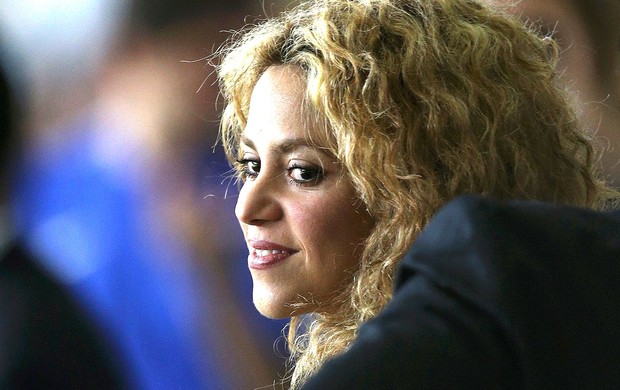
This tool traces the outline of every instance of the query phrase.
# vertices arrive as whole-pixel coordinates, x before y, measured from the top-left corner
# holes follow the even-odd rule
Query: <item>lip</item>
[[[287,259],[298,251],[266,240],[248,240],[249,253],[248,258],[248,265],[250,269],[260,270],[269,268]]]

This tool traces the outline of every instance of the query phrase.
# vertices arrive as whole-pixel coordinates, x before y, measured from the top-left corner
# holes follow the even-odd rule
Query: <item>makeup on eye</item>
[[[325,175],[324,169],[320,166],[312,164],[305,162],[301,162],[297,160],[292,160],[294,161],[289,162],[289,166],[287,169],[288,175],[293,182],[298,185],[316,185],[320,183],[323,179]]]
[[[257,177],[260,171],[261,164],[259,159],[253,158],[248,158],[244,157],[236,160],[236,170],[239,177],[244,181],[253,179]]]
[[[292,183],[293,184],[302,186],[307,185],[317,185],[322,181],[325,176],[325,172],[321,164],[315,164],[295,159],[291,159],[284,170]],[[261,161],[257,158],[244,156],[236,161],[237,165],[237,171],[240,177],[243,181],[250,180],[254,180],[259,174],[261,170]]]

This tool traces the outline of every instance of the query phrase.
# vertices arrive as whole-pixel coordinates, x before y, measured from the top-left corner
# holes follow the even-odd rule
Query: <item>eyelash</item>
[[[286,169],[288,177],[289,184],[295,185],[300,187],[317,185],[319,183],[325,178],[325,171],[320,167],[309,167],[295,163]],[[242,182],[255,179],[260,172],[260,161],[255,159],[237,159],[235,168],[239,177]],[[312,178],[306,179],[296,179],[292,177],[295,171],[299,171],[301,175],[309,173],[312,173]],[[255,164],[255,169],[250,169],[251,164]],[[258,165],[258,170],[256,170],[256,165]]]
[[[240,180],[244,182],[249,179],[255,178],[258,174],[258,172],[254,172],[249,170],[249,164],[254,163],[258,164],[260,167],[260,161],[252,159],[238,159],[235,165],[235,169]]]
[[[299,186],[303,186],[307,185],[309,186],[316,185],[322,181],[325,175],[324,170],[320,167],[313,167],[303,166],[298,164],[294,164],[287,169],[289,179],[289,183]],[[292,173],[297,170],[298,170],[300,174],[307,173],[311,173],[313,178],[307,179],[296,179],[292,178]]]

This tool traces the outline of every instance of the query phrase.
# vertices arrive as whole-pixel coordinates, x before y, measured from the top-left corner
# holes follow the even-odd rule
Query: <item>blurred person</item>
[[[10,196],[9,188],[14,160],[20,151],[20,118],[24,108],[19,103],[15,89],[5,71],[4,52],[0,47],[0,261],[0,389],[119,389],[126,385],[97,325],[58,280],[26,246],[17,232],[11,217],[11,209],[8,204]]]
[[[221,151],[212,152],[217,134],[216,93],[208,82],[203,85],[206,69],[200,59],[211,53],[225,37],[220,30],[240,22],[250,10],[242,0],[216,4],[190,0],[171,3],[166,1],[130,1],[127,16],[109,54],[97,70],[94,88],[80,95],[91,97],[66,111],[72,115],[33,131],[28,154],[22,164],[15,195],[19,220],[33,250],[49,259],[47,265],[102,325],[131,382],[132,389],[223,389],[254,388],[278,380],[280,363],[272,352],[274,340],[280,336],[282,324],[268,322],[245,308],[249,279],[237,260],[243,256],[235,236],[240,234],[226,211],[234,207],[224,197],[227,186],[221,184],[228,167]]]
[[[532,24],[539,26],[543,33],[551,34],[561,46],[560,67],[564,72],[563,79],[572,86],[582,109],[581,120],[584,125],[596,132],[604,149],[602,157],[602,166],[612,185],[620,188],[620,3],[616,0],[545,0],[493,0],[494,3],[507,7],[510,11]]]

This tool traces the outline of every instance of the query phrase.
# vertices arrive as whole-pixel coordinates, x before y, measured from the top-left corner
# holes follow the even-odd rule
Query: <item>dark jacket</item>
[[[33,261],[31,256],[18,245],[13,245],[0,256],[0,389],[117,389],[121,387],[119,372],[113,363],[101,335],[89,319],[61,285],[57,283]]]
[[[532,202],[505,202],[466,195],[450,203],[429,223],[404,258],[398,271],[394,297],[379,316],[362,327],[358,338],[349,351],[327,363],[303,389],[467,389],[620,389],[620,212],[604,213]]]

